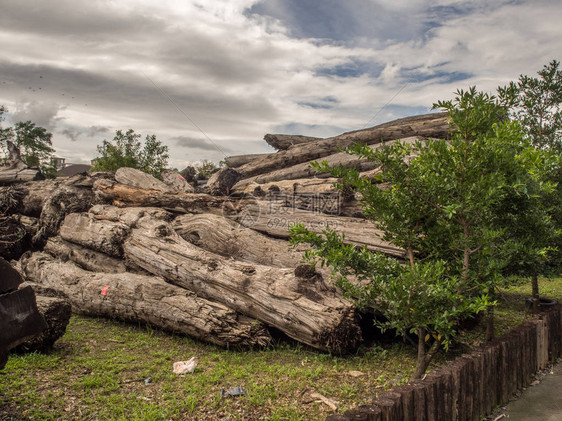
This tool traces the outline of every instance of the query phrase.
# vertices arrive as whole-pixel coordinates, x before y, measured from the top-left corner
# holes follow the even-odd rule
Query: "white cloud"
[[[0,102],[19,116],[26,116],[54,131],[54,146],[72,160],[87,160],[95,155],[95,145],[119,129],[133,128],[144,135],[154,133],[170,146],[173,166],[182,167],[184,160],[221,159],[221,153],[206,142],[176,145],[178,139],[206,139],[198,127],[222,149],[238,153],[267,152],[267,145],[260,141],[265,133],[283,126],[326,135],[361,127],[378,112],[376,122],[429,108],[435,100],[450,97],[454,89],[474,84],[490,90],[524,73],[532,74],[562,50],[562,31],[558,23],[562,8],[557,1],[405,1],[361,0],[338,2],[355,31],[343,34],[347,26],[331,26],[343,39],[296,37],[298,19],[291,19],[289,2],[274,2],[272,7],[283,8],[278,17],[247,13],[249,7],[261,4],[258,0],[182,1],[129,0],[120,2],[52,1],[45,3],[24,0],[5,4],[0,19],[0,42],[4,46],[0,63]],[[328,5],[324,6],[323,32],[331,29]],[[364,14],[372,8],[358,6],[370,3],[379,13],[377,17]],[[391,105],[383,111],[379,109],[396,95]],[[352,69],[346,78],[342,69]],[[366,27],[376,25],[376,32]]]

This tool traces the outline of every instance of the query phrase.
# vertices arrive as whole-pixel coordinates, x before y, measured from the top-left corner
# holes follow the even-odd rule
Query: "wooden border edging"
[[[389,391],[379,393],[370,405],[362,405],[343,414],[334,414],[327,417],[326,421],[469,421],[477,421],[490,414],[496,406],[507,403],[513,394],[533,381],[535,373],[546,368],[550,360],[554,361],[562,355],[562,308],[559,304],[552,309],[544,312],[535,319],[516,327],[503,336],[453,360],[450,364],[428,375],[422,380],[412,382],[406,385],[396,387]]]

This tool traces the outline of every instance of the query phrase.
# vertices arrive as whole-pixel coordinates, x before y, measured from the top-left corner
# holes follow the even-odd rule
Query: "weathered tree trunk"
[[[226,195],[230,194],[230,191],[239,179],[240,175],[235,169],[229,168],[223,168],[218,171],[212,174],[207,183],[205,187],[211,194],[216,195]]]
[[[38,218],[40,216],[43,206],[51,195],[62,183],[61,180],[42,180],[24,183],[16,185],[0,187],[0,197],[9,198],[9,205],[2,211],[10,213],[16,213]]]
[[[225,198],[221,197],[217,197],[205,194],[176,193],[178,194],[165,193],[154,190],[146,190],[133,187],[118,183],[114,183],[107,180],[101,180],[94,185],[94,190],[107,201],[111,201],[115,206],[122,207],[130,206],[145,207],[158,207],[176,212],[208,213],[219,212],[225,202]]]
[[[120,167],[115,173],[115,180],[120,183],[143,189],[156,190],[168,193],[176,192],[176,189],[157,179],[153,176],[137,169],[126,167]]]
[[[293,249],[287,241],[271,238],[247,228],[242,227],[237,223],[222,216],[210,214],[201,214],[199,215],[180,215],[171,223],[175,231],[187,241],[197,246],[225,257],[229,257],[236,260],[264,265],[293,268],[301,264],[304,248]]]
[[[126,257],[149,272],[162,276],[177,285],[192,291],[205,298],[224,303],[233,309],[278,328],[289,336],[313,347],[336,353],[341,353],[353,350],[361,341],[361,333],[356,323],[353,305],[341,298],[333,290],[321,291],[324,282],[297,278],[292,270],[237,262],[204,250],[185,241],[167,223],[147,222],[145,226],[133,230],[124,247]]]
[[[95,272],[118,273],[122,273],[127,271],[127,267],[122,259],[114,258],[107,255],[79,245],[64,240],[59,237],[50,237],[43,250],[64,261],[72,261],[82,268],[89,271]]]
[[[170,187],[172,191],[177,193],[182,192],[193,193],[195,190],[193,186],[181,175],[175,171],[169,170],[164,170],[160,175],[163,182]]]
[[[88,212],[71,214],[67,215],[60,228],[60,236],[61,240],[48,243],[45,250],[60,257],[69,258],[85,269],[97,272],[123,272],[124,262],[120,259],[115,259],[123,256],[122,245],[129,233],[131,228],[136,226],[143,219],[170,221],[171,217],[169,213],[161,209],[149,207],[145,208],[134,207],[128,208],[122,208],[106,205],[94,205]],[[103,270],[103,266],[112,265],[112,270]]]
[[[226,166],[230,168],[236,168],[249,162],[266,157],[266,156],[270,154],[249,154],[245,155],[241,155],[226,157],[225,160]]]
[[[42,352],[50,349],[57,340],[64,335],[71,316],[71,305],[69,301],[63,298],[57,297],[48,297],[40,295],[36,295],[37,307],[40,313],[46,321],[47,328],[38,335],[33,337],[16,347],[15,351],[20,353],[37,351]]]
[[[225,212],[225,216],[238,222],[242,225],[277,238],[290,238],[289,229],[291,225],[300,223],[313,232],[320,233],[327,225],[339,233],[345,233],[345,243],[361,246],[367,246],[370,250],[380,251],[388,255],[404,259],[405,251],[382,240],[383,234],[371,221],[365,219],[330,215],[311,212],[292,207],[283,206],[277,202],[257,201],[240,206],[235,213],[229,214]]]
[[[167,283],[158,277],[128,273],[112,274],[87,272],[71,263],[59,263],[45,253],[35,253],[31,256],[22,258],[21,265],[25,277],[32,281],[64,293],[69,299],[75,312],[83,314],[109,317],[137,323],[144,322],[174,333],[184,334],[225,347],[234,346],[263,346],[269,343],[271,337],[264,327],[256,321],[240,315],[223,305],[206,300],[184,289]]]
[[[286,150],[296,145],[299,145],[316,141],[323,140],[322,138],[313,137],[298,135],[274,134],[266,134],[263,139],[271,146],[278,150]]]
[[[268,157],[250,162],[238,168],[242,178],[246,178],[269,172],[312,160],[316,160],[335,153],[357,141],[364,144],[373,144],[413,136],[442,138],[446,136],[450,129],[445,112],[404,118],[390,122],[368,129],[349,132],[335,137],[314,141],[291,147],[287,150],[268,155]]]
[[[48,238],[57,234],[60,224],[68,213],[87,211],[92,205],[98,201],[92,189],[95,181],[100,178],[107,177],[107,173],[94,173],[93,175],[87,174],[88,175],[81,174],[74,176],[66,180],[51,194],[43,205],[39,222],[39,229],[33,240],[34,244],[42,246]]]
[[[231,194],[253,194],[257,196],[264,195],[271,189],[286,195],[291,195],[296,192],[315,193],[337,192],[333,184],[338,183],[338,179],[333,177],[327,178],[318,178],[314,176],[308,178],[285,180],[281,180],[264,183],[257,183],[254,178],[250,178],[242,180],[235,184],[231,190]]]
[[[367,159],[345,153],[346,152],[340,152],[323,157],[322,159],[304,162],[291,166],[287,166],[283,168],[252,177],[244,179],[243,182],[254,182],[261,184],[284,180],[289,180],[306,178],[315,176],[319,178],[327,178],[330,174],[319,172],[311,166],[311,162],[322,161],[326,161],[331,167],[342,166],[345,168],[354,168],[361,172],[369,171],[378,167],[378,164]],[[423,138],[416,136],[409,137],[400,139],[401,142],[411,144],[417,141],[423,140]],[[380,143],[371,147],[376,150],[384,144]],[[385,144],[392,144],[396,141],[392,140]]]
[[[264,183],[257,183],[253,177],[239,181],[232,189],[231,194],[252,194],[258,196],[267,194],[270,191],[290,195],[296,193],[323,193],[340,191],[334,187],[334,184],[339,183],[340,179],[332,177],[324,178],[315,176],[299,179],[281,180]],[[361,172],[360,176],[367,179],[373,179],[376,175],[380,174],[380,169],[377,169]]]
[[[540,300],[539,291],[538,276],[534,274],[531,278],[532,292],[532,310],[534,314],[535,314],[539,313],[540,309]]]
[[[101,252],[114,257],[121,257],[123,254],[122,245],[129,233],[130,228],[125,223],[108,220],[98,220],[88,213],[74,213],[66,216],[60,228],[60,237],[64,240]]]
[[[4,186],[31,181],[40,180],[44,180],[45,178],[42,174],[37,168],[19,167],[4,167],[0,166],[0,186]]]

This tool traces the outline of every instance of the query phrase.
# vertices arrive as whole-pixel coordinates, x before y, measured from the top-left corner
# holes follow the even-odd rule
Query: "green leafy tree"
[[[19,148],[25,163],[29,166],[39,167],[42,162],[47,162],[55,151],[52,147],[52,134],[42,127],[36,125],[30,121],[19,122],[14,125],[15,139],[14,143]]]
[[[400,142],[374,150],[364,145],[353,145],[348,152],[378,163],[381,173],[373,180],[362,177],[357,170],[330,166],[325,162],[313,166],[342,180],[339,187],[350,186],[358,192],[365,213],[384,233],[384,239],[406,250],[407,265],[401,266],[384,257],[371,258],[367,249],[359,251],[336,240],[338,235],[327,229],[322,237],[311,233],[301,226],[293,227],[293,243],[305,242],[313,246],[313,250],[304,256],[311,261],[317,259],[332,267],[338,284],[353,297],[369,296],[371,305],[382,311],[388,318],[381,326],[395,328],[399,334],[410,331],[418,334],[418,358],[414,378],[422,375],[434,354],[443,344],[446,348],[456,333],[455,326],[458,319],[493,306],[490,299],[502,274],[512,258],[511,246],[521,240],[508,233],[514,220],[500,218],[508,204],[513,206],[512,212],[517,215],[529,209],[536,192],[549,187],[537,177],[536,167],[541,161],[541,152],[531,146],[517,123],[507,121],[507,109],[492,96],[472,89],[458,91],[455,100],[438,102],[435,107],[448,111],[454,130],[449,139],[420,141],[411,144]],[[545,218],[543,213],[529,214],[525,218]],[[432,336],[435,342],[427,349]],[[389,188],[379,188],[382,182]]]
[[[562,237],[558,228],[562,225],[562,166],[560,162],[562,151],[562,73],[559,61],[553,60],[537,73],[539,77],[533,77],[521,75],[518,80],[498,89],[499,99],[509,108],[511,117],[520,122],[527,136],[535,147],[549,151],[553,154],[549,163],[543,163],[543,178],[555,186],[551,194],[543,195],[541,204],[536,206],[546,209],[551,218],[552,222],[550,227],[521,223],[519,230],[527,232],[528,246],[536,249],[541,250],[541,257],[532,259],[516,259],[517,264],[512,266],[513,272],[520,275],[527,275],[531,277],[534,311],[538,311],[539,298],[538,275],[548,268],[559,270],[562,257]]]
[[[506,86],[497,88],[501,101],[509,107],[512,118],[519,121],[529,137],[533,145],[540,148],[546,148],[562,153],[562,72],[559,68],[561,62],[554,60],[537,73],[539,77],[533,77],[521,75],[518,81],[512,82]]]
[[[432,359],[441,347],[448,348],[456,334],[456,323],[459,319],[470,316],[485,309],[490,304],[485,295],[480,297],[465,297],[459,293],[459,278],[447,274],[445,263],[441,261],[424,262],[411,260],[409,265],[402,265],[395,259],[344,243],[345,237],[328,228],[324,230],[322,235],[310,232],[302,224],[291,227],[291,241],[294,245],[304,243],[311,245],[313,249],[305,252],[305,260],[313,263],[319,260],[322,265],[330,265],[337,285],[343,289],[345,295],[355,300],[359,308],[374,308],[385,315],[385,320],[377,319],[375,323],[383,330],[393,329],[400,335],[412,333],[418,336],[417,361],[412,379],[418,379],[422,377]]]
[[[104,140],[102,144],[97,147],[98,155],[91,170],[94,171],[115,171],[119,168],[124,167],[128,167],[135,168],[153,175],[157,176],[166,168],[169,156],[168,153],[168,147],[157,140],[155,135],[147,135],[143,146],[141,139],[141,135],[136,133],[130,128],[126,133],[118,129],[112,141]]]

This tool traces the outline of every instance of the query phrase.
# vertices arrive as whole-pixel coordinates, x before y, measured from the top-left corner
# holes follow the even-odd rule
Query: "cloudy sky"
[[[206,159],[218,162],[223,156],[274,151],[262,140],[265,133],[289,133],[324,137],[406,116],[428,112],[434,100],[451,98],[454,90],[475,85],[484,90],[492,90],[523,74],[533,74],[553,59],[562,60],[562,3],[558,0],[124,0],[3,0],[0,17],[0,102],[10,110],[3,127],[29,119],[51,131],[57,155],[75,163],[86,163],[96,155],[96,146],[104,139],[111,139],[117,129],[133,128],[138,134],[153,134],[170,148],[171,165],[181,169],[189,162]]]

